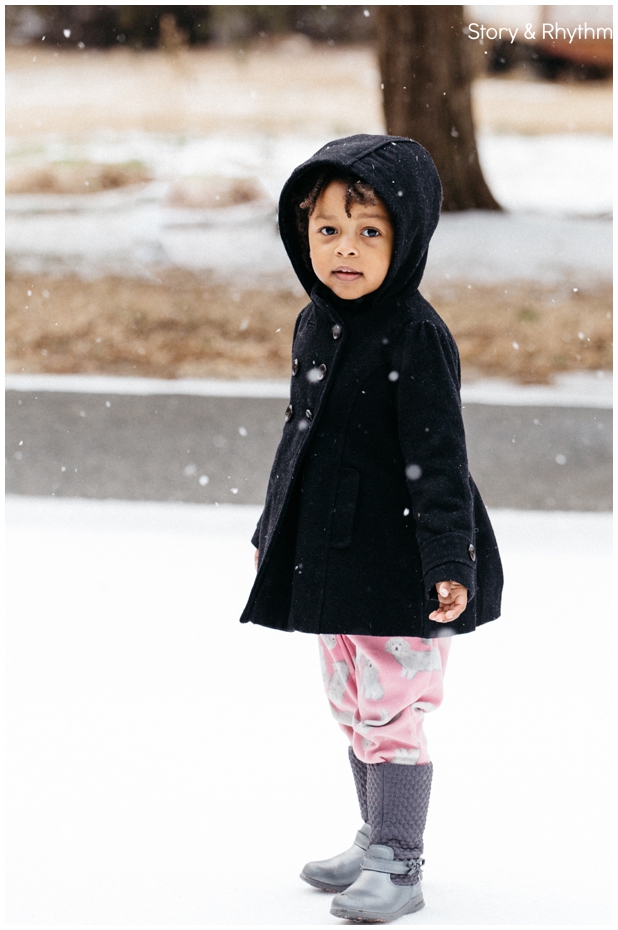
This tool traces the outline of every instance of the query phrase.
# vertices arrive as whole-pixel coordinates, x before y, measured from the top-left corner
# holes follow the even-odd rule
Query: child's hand
[[[439,609],[429,614],[429,619],[438,622],[446,623],[457,619],[465,609],[467,604],[467,589],[462,585],[453,581],[443,581],[435,585],[440,605]]]
[[[258,568],[259,555],[259,551],[257,548],[254,553],[254,564],[256,572],[257,572]]]

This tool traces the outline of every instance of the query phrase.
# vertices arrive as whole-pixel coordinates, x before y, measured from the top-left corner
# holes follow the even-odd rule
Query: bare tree
[[[471,67],[464,31],[463,6],[415,5],[401,6],[378,6],[377,11],[379,61],[383,85],[383,103],[388,134],[410,136],[427,148],[436,163],[444,189],[443,210],[448,211],[475,209],[501,210],[484,180],[478,157],[471,106]]]

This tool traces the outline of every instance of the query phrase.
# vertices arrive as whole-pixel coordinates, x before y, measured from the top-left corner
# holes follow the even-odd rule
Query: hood
[[[336,140],[326,145],[293,172],[282,190],[279,205],[279,228],[284,245],[296,273],[307,293],[311,294],[318,281],[310,262],[308,244],[297,228],[296,206],[313,184],[313,179],[323,168],[335,166],[371,185],[390,212],[395,234],[392,258],[387,276],[374,296],[374,303],[418,288],[426,263],[430,239],[438,223],[442,197],[442,189],[436,168],[430,155],[419,143],[405,137],[360,134]]]

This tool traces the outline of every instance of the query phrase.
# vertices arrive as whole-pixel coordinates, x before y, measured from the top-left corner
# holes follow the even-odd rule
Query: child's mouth
[[[333,271],[334,276],[341,281],[354,281],[362,277],[362,272],[356,271],[352,269],[342,268],[338,268]]]

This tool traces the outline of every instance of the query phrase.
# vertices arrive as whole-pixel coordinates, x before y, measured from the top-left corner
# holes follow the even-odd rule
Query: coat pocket
[[[360,481],[360,474],[355,468],[340,468],[339,479],[331,529],[330,547],[341,549],[348,547],[351,543]]]

